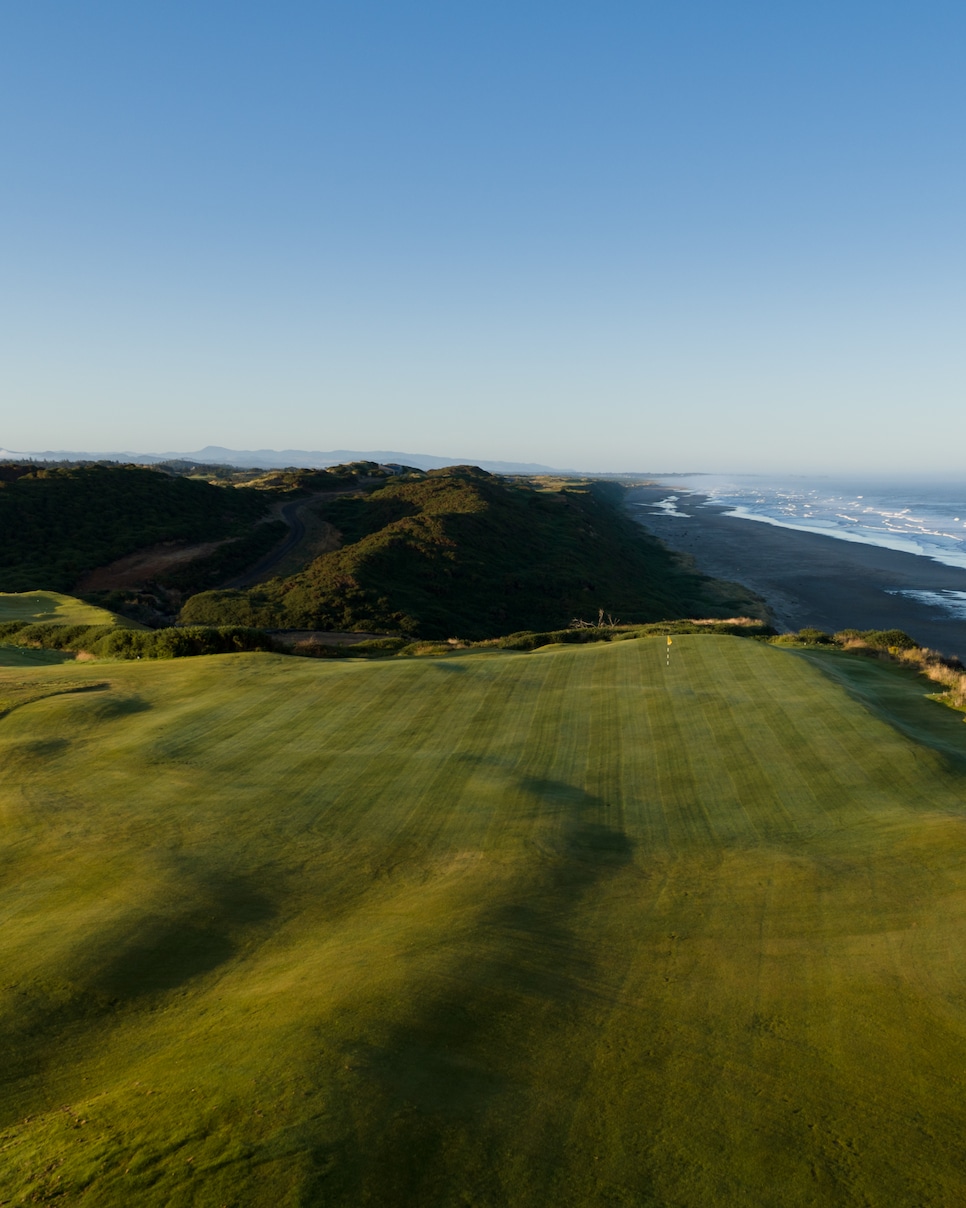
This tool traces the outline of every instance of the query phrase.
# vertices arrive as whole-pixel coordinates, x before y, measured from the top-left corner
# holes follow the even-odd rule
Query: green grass
[[[135,623],[118,617],[113,613],[71,596],[49,591],[16,593],[0,593],[0,624],[8,622],[49,622],[68,625],[96,625],[119,624],[129,628],[144,628]]]
[[[930,745],[955,761],[963,761],[966,750],[963,741],[963,715],[955,706],[937,710],[936,703],[943,703],[936,692],[937,685],[918,673],[914,665],[884,661],[828,650],[821,653],[801,652],[800,657],[806,658],[873,712],[886,719],[916,741]]]
[[[0,667],[24,667],[56,664],[75,659],[75,653],[52,650],[25,648],[0,644]]]
[[[144,632],[145,626],[71,596],[53,592],[25,592],[21,593],[0,593],[0,667],[26,667],[59,664],[76,658],[76,645],[64,650],[37,647],[45,632],[61,633],[64,627],[109,627]],[[30,631],[25,627],[39,625],[39,630]]]
[[[53,592],[25,592],[21,593],[0,593],[0,626],[8,625],[14,630],[17,624],[27,625],[32,623],[93,626],[116,625],[126,628],[141,630],[143,626],[71,596]],[[76,657],[74,652],[18,646],[16,633],[6,639],[0,638],[0,667],[28,667],[63,663]]]
[[[966,727],[900,674],[876,683],[845,665],[734,637],[676,636],[668,670],[664,638],[430,660],[331,663],[258,655],[0,672],[2,850],[0,1200],[85,1205],[836,1205],[956,1205],[966,1198],[962,1140],[966,1119]]]

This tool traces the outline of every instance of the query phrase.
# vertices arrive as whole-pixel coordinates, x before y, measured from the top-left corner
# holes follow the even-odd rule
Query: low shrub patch
[[[240,626],[195,626],[154,630],[136,630],[111,626],[76,626],[41,623],[19,625],[14,622],[0,626],[0,641],[12,645],[54,650],[82,652],[100,657],[128,659],[163,659],[246,651],[274,651],[278,647],[269,635],[256,628]]]

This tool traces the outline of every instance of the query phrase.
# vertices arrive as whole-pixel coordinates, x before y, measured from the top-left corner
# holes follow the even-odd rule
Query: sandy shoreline
[[[832,631],[847,628],[903,628],[923,645],[966,659],[966,620],[950,616],[945,610],[888,591],[966,591],[966,569],[946,566],[924,557],[725,515],[725,508],[706,504],[706,496],[684,494],[678,487],[635,487],[627,494],[630,514],[674,550],[691,555],[704,573],[742,583],[765,598],[780,629],[796,629],[809,625]],[[656,510],[653,505],[672,494],[679,496],[675,509],[685,515],[675,516]]]

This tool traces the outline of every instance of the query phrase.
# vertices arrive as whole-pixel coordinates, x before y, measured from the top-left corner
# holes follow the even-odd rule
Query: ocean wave
[[[966,483],[851,483],[828,480],[805,480],[788,481],[697,476],[673,485],[675,489],[708,497],[705,506],[725,507],[727,515],[857,543],[909,553],[957,568],[966,567]],[[678,497],[671,496],[666,502],[674,508]]]
[[[936,591],[905,589],[887,589],[887,594],[910,598],[928,606],[942,609],[957,619],[966,619],[966,592],[945,589],[940,591]]]

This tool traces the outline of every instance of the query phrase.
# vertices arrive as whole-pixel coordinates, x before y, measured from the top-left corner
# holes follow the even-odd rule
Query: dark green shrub
[[[896,629],[884,630],[886,631],[874,630],[863,631],[860,636],[867,644],[875,649],[887,650],[891,648],[906,649],[912,649],[917,647],[918,643],[903,631]]]
[[[102,656],[133,659],[140,657],[152,657],[155,637],[155,631],[138,631],[127,629],[115,629],[103,636],[89,648],[91,653]]]
[[[145,467],[89,465],[31,468],[0,489],[0,590],[23,591],[41,587],[68,592],[84,573],[130,552],[165,540],[204,541],[247,535],[272,503],[271,495],[251,489],[226,487],[169,475]],[[231,557],[232,545],[226,545],[224,557]]]
[[[72,625],[44,622],[35,622],[23,626],[15,632],[15,639],[18,644],[29,646],[38,646],[45,649],[72,650],[86,649],[114,631],[111,625],[94,626]]]
[[[258,590],[247,592],[228,590],[217,590],[203,592],[193,596],[185,603],[179,618],[184,625],[260,627],[278,627],[278,608],[267,601]]]
[[[290,648],[286,648],[288,653],[303,657],[324,658],[334,658],[384,656],[398,653],[410,645],[409,639],[401,637],[382,637],[356,643],[336,644],[310,640],[300,642]]]
[[[347,647],[349,651],[359,653],[395,653],[409,644],[409,639],[402,637],[385,637],[371,639],[363,642],[355,643]]]
[[[800,641],[810,644],[828,645],[833,643],[832,635],[820,629],[810,627],[806,627],[799,630],[797,635]]]
[[[4,626],[2,637],[17,644],[69,651],[86,651],[102,657],[129,659],[146,658],[173,658],[240,651],[272,651],[277,648],[270,636],[255,628],[238,626],[174,628],[142,631],[108,626],[71,626],[43,623],[34,623],[9,632],[9,626]]]

